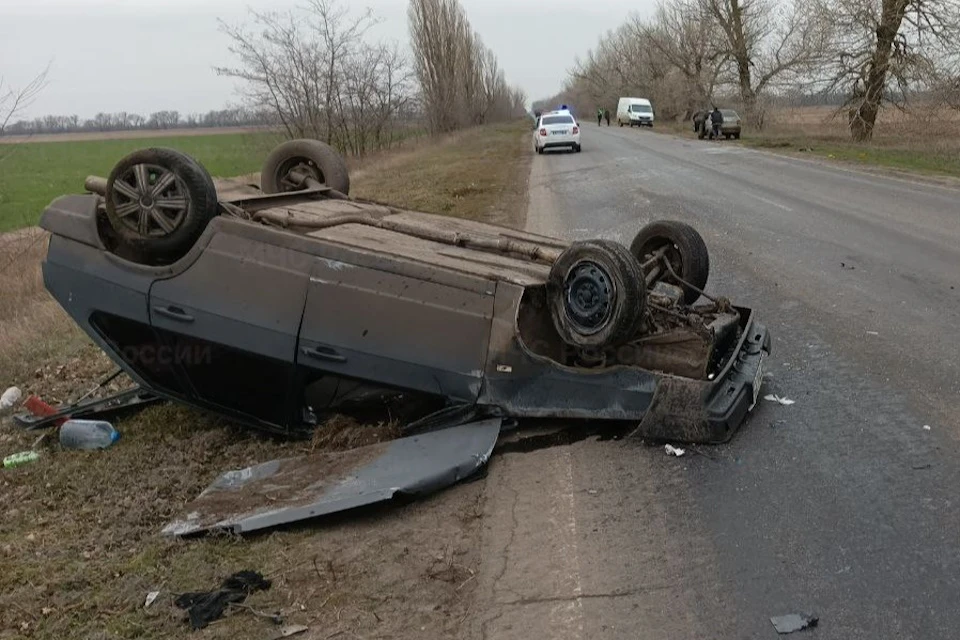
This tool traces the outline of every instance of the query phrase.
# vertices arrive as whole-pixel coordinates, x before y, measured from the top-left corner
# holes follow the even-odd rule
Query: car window
[[[542,118],[542,124],[545,125],[569,124],[573,124],[574,122],[573,118],[569,116],[551,116]]]
[[[652,107],[645,105],[633,104],[630,109],[632,112],[643,113],[648,113],[652,112]]]
[[[727,110],[721,109],[722,115],[726,118],[738,119],[739,117],[738,113],[733,110]]]

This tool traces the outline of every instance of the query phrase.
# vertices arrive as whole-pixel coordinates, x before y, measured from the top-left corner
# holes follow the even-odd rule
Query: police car
[[[570,149],[575,152],[581,152],[580,127],[571,111],[563,105],[559,110],[542,113],[537,123],[534,134],[534,146],[537,153],[542,154],[545,150],[563,148]]]

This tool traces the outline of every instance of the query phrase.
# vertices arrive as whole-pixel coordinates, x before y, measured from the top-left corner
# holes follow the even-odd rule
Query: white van
[[[617,121],[620,126],[628,125],[633,126],[648,126],[652,128],[654,123],[654,112],[651,104],[649,100],[641,98],[637,98],[621,97],[618,102],[617,115]]]

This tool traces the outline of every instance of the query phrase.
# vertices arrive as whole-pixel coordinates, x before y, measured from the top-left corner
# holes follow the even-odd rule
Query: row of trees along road
[[[949,108],[960,108],[960,0],[663,0],[649,19],[635,15],[600,39],[598,46],[575,65],[562,92],[542,104],[571,103],[586,113],[600,105],[615,104],[618,96],[644,96],[653,99],[662,118],[686,117],[716,99],[734,96],[750,123],[762,127],[767,103],[790,93],[841,95],[852,139],[859,141],[871,140],[880,110],[886,103],[908,109],[912,101],[936,101]]]
[[[390,146],[402,132],[425,124],[431,132],[442,133],[470,125],[489,123],[523,115],[524,95],[508,87],[494,55],[472,31],[459,0],[411,0],[409,7],[411,55],[404,52],[397,43],[373,41],[369,33],[378,20],[369,10],[359,14],[333,0],[309,0],[303,8],[283,13],[250,12],[256,30],[221,23],[221,30],[230,37],[238,66],[217,68],[218,73],[242,80],[247,102],[253,109],[270,111],[290,136],[319,138],[347,153],[361,155],[371,149]]]

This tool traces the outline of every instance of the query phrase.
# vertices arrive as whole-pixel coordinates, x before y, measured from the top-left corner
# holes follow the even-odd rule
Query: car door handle
[[[302,353],[307,356],[315,359],[342,363],[347,361],[347,358],[341,355],[335,350],[329,347],[319,347],[309,348],[305,347],[301,349]]]
[[[169,319],[180,322],[189,323],[194,322],[195,318],[191,315],[187,314],[183,309],[175,306],[168,306],[155,308],[156,313]]]

